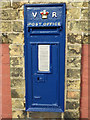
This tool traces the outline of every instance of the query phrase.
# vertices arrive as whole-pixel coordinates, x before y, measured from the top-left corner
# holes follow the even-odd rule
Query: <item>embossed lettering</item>
[[[56,12],[52,12],[52,17],[57,17]]]
[[[35,18],[37,16],[37,12],[34,13],[32,12],[33,17]]]

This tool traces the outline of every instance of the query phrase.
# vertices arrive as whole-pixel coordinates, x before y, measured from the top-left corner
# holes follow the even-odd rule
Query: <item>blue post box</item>
[[[25,43],[24,47],[25,63],[25,71],[26,91],[26,110],[29,111],[34,111],[53,112],[64,112],[64,88],[65,68],[65,11],[66,7],[64,2],[60,4],[26,4],[24,7],[24,31]]]

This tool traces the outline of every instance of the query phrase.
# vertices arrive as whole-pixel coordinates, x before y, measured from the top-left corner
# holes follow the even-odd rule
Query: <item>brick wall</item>
[[[1,38],[2,39],[0,39],[2,43],[7,43],[9,44],[10,54],[10,70],[11,86],[12,106],[12,114],[13,118],[25,118],[29,117],[30,118],[35,117],[40,118],[58,118],[62,117],[67,118],[79,118],[80,114],[80,94],[81,86],[80,88],[81,80],[81,52],[82,44],[84,44],[88,43],[88,2],[77,2],[74,0],[75,2],[73,2],[69,0],[64,0],[62,1],[67,3],[66,4],[67,9],[66,22],[66,63],[65,68],[66,66],[65,85],[66,85],[65,90],[65,110],[64,114],[56,113],[35,113],[31,112],[29,113],[25,112],[25,85],[24,66],[24,57],[23,53],[24,51],[23,47],[24,43],[24,36],[23,25],[24,27],[23,5],[27,3],[33,4],[34,3],[59,3],[63,0],[30,0],[32,1],[26,0],[20,0],[18,3],[18,0],[5,0],[3,1],[2,2],[2,7],[0,10],[1,16],[2,14],[2,19],[0,20],[2,27],[0,31],[2,31]]]

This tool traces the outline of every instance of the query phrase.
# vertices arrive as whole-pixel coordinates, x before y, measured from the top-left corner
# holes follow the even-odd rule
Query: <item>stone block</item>
[[[8,34],[6,33],[2,33],[1,38],[2,43],[4,43],[8,44],[9,42]]]
[[[67,19],[79,19],[80,17],[80,8],[69,8],[67,11]]]
[[[23,44],[24,42],[24,34],[22,33],[9,33],[11,34],[7,33],[3,33],[1,35],[0,34],[1,38],[2,43],[6,43],[15,44],[13,43],[18,44]]]
[[[80,32],[86,32],[90,31],[90,29],[88,25],[88,21],[68,21],[68,30],[73,32],[73,33],[77,32],[76,33],[79,31]]]
[[[23,32],[24,27],[22,26],[24,26],[22,21],[14,21],[13,24],[13,31],[16,32]]]
[[[20,88],[25,87],[25,79],[11,79],[11,88]]]
[[[23,46],[23,45],[10,44],[9,46],[10,52],[10,56],[23,56],[23,54],[24,50],[22,49],[24,49]]]
[[[23,4],[28,4],[28,0],[21,0],[17,1],[19,0],[14,0],[12,6],[14,9],[21,8],[25,5]]]
[[[82,43],[85,44],[90,44],[90,35],[86,34],[87,35],[82,36]]]
[[[73,57],[77,56],[81,56],[81,45],[68,45],[67,48],[67,56],[72,56]]]
[[[88,19],[90,15],[90,13],[88,9],[81,9],[81,18],[84,19]]]
[[[25,89],[23,87],[25,86],[20,87],[22,88],[11,89],[11,97],[14,98],[25,98]],[[18,86],[17,85],[17,87],[18,87]]]
[[[50,119],[51,120],[55,118],[59,119],[58,118],[60,119],[61,117],[61,113],[53,112],[27,112],[27,117],[33,119],[33,118],[36,119],[40,119],[38,118],[42,119],[40,118],[46,119]]]
[[[86,2],[83,2],[83,7],[89,7],[90,5],[90,1]]]
[[[11,22],[1,22],[1,26],[0,31],[5,32],[11,32],[12,31],[12,27]]]
[[[67,89],[70,90],[80,90],[80,80],[68,80],[67,83]]]
[[[14,99],[13,97],[12,102],[12,109],[19,109],[17,110],[21,109],[24,110],[24,100],[22,99],[15,99],[17,98]]]
[[[23,70],[23,68],[12,68],[11,67],[10,72],[11,77],[18,78],[23,78],[23,73],[24,75]]]
[[[23,44],[24,42],[24,34],[22,33],[10,33],[12,34],[8,34],[8,36],[7,36],[9,40],[9,43],[12,44],[12,43],[15,44],[13,43],[18,44]]]
[[[21,118],[26,118],[27,116],[27,112],[24,110],[15,110],[13,111],[12,112],[12,120],[15,120],[15,118],[18,118],[16,120],[17,120]]]
[[[80,97],[80,91],[67,91],[67,93],[66,98],[69,99],[78,99],[79,101]]]
[[[24,20],[24,10],[18,10],[18,19],[23,20]]]
[[[88,2],[71,2],[72,7],[88,7]],[[69,3],[68,2],[68,4],[69,4]]]
[[[79,111],[80,105],[79,101],[73,101],[69,100],[67,101],[66,102],[66,110],[73,110],[76,109],[74,110],[78,109]]]
[[[67,57],[67,67],[69,68],[73,67],[72,68],[78,67],[76,68],[81,68],[81,57]]]
[[[78,120],[80,116],[80,115],[79,111],[74,111],[72,112],[66,111],[64,115],[64,119],[65,118],[70,120],[71,117],[72,119],[73,120],[73,118],[76,120]]]
[[[73,33],[69,33],[68,35],[67,33],[67,37],[68,43],[74,44],[77,43],[81,44],[82,42],[82,35],[80,35],[76,33],[77,34]]]
[[[3,0],[1,3],[2,10],[4,8],[5,9],[6,8],[10,8],[11,6],[11,5],[10,1],[4,2],[6,0]]]
[[[19,11],[10,9],[8,10],[2,10],[1,14],[2,16],[2,20],[14,20],[18,19],[18,12]]]
[[[67,69],[67,78],[72,79],[80,79],[80,69]]]
[[[24,58],[22,57],[10,57],[10,66],[13,67],[24,67]]]

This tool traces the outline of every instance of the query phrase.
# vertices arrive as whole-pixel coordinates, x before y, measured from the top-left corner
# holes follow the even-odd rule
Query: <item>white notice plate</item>
[[[38,45],[38,67],[39,71],[50,71],[50,45]]]

